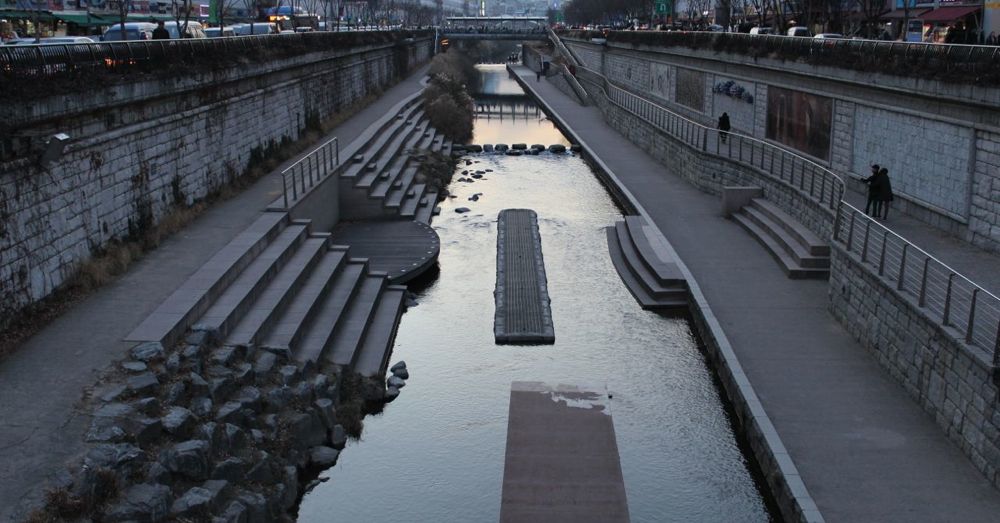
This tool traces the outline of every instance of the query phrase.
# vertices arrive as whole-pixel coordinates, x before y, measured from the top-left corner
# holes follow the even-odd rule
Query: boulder
[[[566,150],[566,146],[561,144],[551,144],[548,149],[550,152],[557,153],[564,153]]]
[[[322,398],[313,402],[313,407],[318,414],[321,420],[327,429],[333,429],[337,421],[333,400]]]
[[[254,492],[244,491],[240,491],[234,499],[247,508],[247,523],[265,523],[270,520],[267,508],[267,503],[266,498],[262,495]]]
[[[256,387],[250,385],[239,390],[233,399],[240,404],[242,408],[251,410],[255,412],[259,412],[263,405],[262,392]]]
[[[390,367],[390,372],[391,372],[395,373],[397,370],[402,369],[406,369],[407,367],[405,361],[401,360]]]
[[[527,148],[527,144],[523,143],[516,143],[511,145],[511,148],[515,150],[526,150]]]
[[[406,381],[394,375],[387,380],[387,385],[390,387],[394,387],[398,389],[402,388],[406,385]]]
[[[405,368],[401,368],[403,369],[398,369],[392,372],[393,376],[400,378],[404,380],[409,379],[409,374],[407,369]]]
[[[287,437],[294,447],[301,449],[306,449],[323,444],[326,439],[327,434],[327,430],[318,416],[297,412],[284,415],[283,419],[288,432]]]
[[[459,207],[455,209],[455,212],[461,214],[467,213],[471,211],[472,210],[466,207]]]
[[[213,521],[213,522],[221,520],[221,522],[230,523],[248,523],[248,509],[244,504],[237,500],[233,500],[228,504],[220,517]]]
[[[121,366],[125,371],[136,373],[143,372],[149,369],[146,363],[139,361],[126,361],[121,364]]]
[[[114,384],[103,389],[97,394],[101,401],[106,402],[115,402],[119,401],[127,390],[127,387],[123,384]]]
[[[161,419],[164,430],[175,437],[183,438],[189,436],[197,423],[197,417],[189,410],[183,407],[177,406],[169,407],[166,413]]]
[[[143,342],[133,347],[130,351],[132,359],[143,362],[148,362],[162,359],[164,357],[165,353],[163,346],[158,342]]]
[[[147,397],[136,400],[132,403],[137,411],[147,415],[155,415],[161,411],[161,404],[158,398],[154,397]]]
[[[255,379],[255,373],[251,364],[245,362],[234,365],[233,377],[238,384],[245,385],[253,384]]]
[[[475,145],[471,145],[467,146],[467,150],[471,152],[478,153],[482,152],[484,148],[483,146],[474,144]]]
[[[267,351],[260,351],[257,356],[253,369],[259,382],[268,374],[272,371],[276,364],[278,359],[276,355]]]
[[[283,469],[283,473],[284,497],[281,504],[282,511],[286,511],[292,507],[297,499],[298,495],[298,487],[299,483],[298,478],[298,469],[294,466],[285,466]]]
[[[248,469],[248,465],[246,461],[238,457],[230,457],[216,464],[211,473],[211,478],[217,480],[225,480],[233,482],[237,482],[242,480]]]
[[[346,446],[347,438],[346,431],[342,425],[336,423],[331,430],[330,435],[330,446],[338,450],[342,450]]]
[[[203,440],[189,440],[175,445],[163,452],[160,461],[171,472],[192,480],[202,481],[208,478],[210,472],[209,459],[210,448],[208,442]]]
[[[284,362],[291,361],[292,357],[290,348],[286,346],[263,346],[259,348],[264,351],[270,352],[277,356],[279,362]]]
[[[201,487],[195,487],[191,488],[173,502],[170,511],[170,515],[175,518],[205,519],[209,516],[213,502],[212,492]]]
[[[203,352],[203,347],[196,345],[187,345],[181,352],[181,357],[187,362],[194,360],[199,360],[200,362]]]
[[[290,386],[299,380],[300,376],[299,368],[294,365],[287,365],[282,367],[279,371],[280,378],[283,385]]]
[[[163,521],[169,516],[171,492],[167,486],[160,484],[138,484],[130,487],[124,491],[117,502],[106,511],[103,520],[107,522],[120,522],[131,521],[143,523]]]
[[[176,374],[180,370],[181,364],[181,359],[179,353],[172,353],[167,359],[165,363],[165,368],[168,372],[172,374]]]
[[[224,377],[211,378],[209,381],[209,393],[213,400],[214,401],[219,402],[232,394],[236,390],[237,384],[235,380],[230,376],[222,376]]]
[[[386,388],[384,395],[384,402],[391,402],[399,396],[400,390],[396,387],[391,386]]]
[[[244,421],[243,411],[243,407],[241,403],[237,401],[230,401],[221,406],[218,410],[216,414],[215,420],[220,423],[227,423],[240,424]]]
[[[483,152],[492,153],[494,150],[494,146],[491,144],[485,144],[482,146]]]
[[[199,373],[191,372],[186,379],[187,387],[190,393],[194,396],[206,396],[210,394],[210,389],[209,384]]]
[[[310,449],[309,458],[310,466],[320,468],[327,468],[333,466],[336,462],[339,455],[339,451],[333,448],[325,446],[318,446]]]
[[[532,144],[531,147],[531,149],[536,150],[545,150],[546,148],[546,146],[542,144]]]
[[[252,460],[251,466],[246,475],[247,480],[268,484],[274,481],[274,474],[272,468],[272,459],[266,451],[260,450],[255,455]]]
[[[281,411],[294,399],[294,395],[291,389],[286,386],[279,386],[269,390],[266,397],[267,409],[274,411]]]
[[[141,470],[145,463],[145,455],[139,447],[126,443],[104,444],[96,445],[87,452],[83,459],[84,468],[95,470],[101,468],[113,470],[125,476],[130,476]]]
[[[168,404],[182,404],[187,392],[187,387],[185,383],[181,381],[177,381],[168,385],[163,396],[164,402]]]
[[[190,411],[197,416],[202,418],[211,416],[213,406],[213,402],[209,397],[201,396],[191,400],[190,405]]]
[[[127,386],[130,392],[137,395],[146,395],[154,393],[158,390],[160,384],[155,374],[151,372],[146,372],[129,377],[126,381]]]
[[[521,156],[525,153],[519,150],[510,150],[505,153],[508,156]]]
[[[145,483],[155,483],[166,484],[170,482],[171,478],[170,471],[165,468],[162,464],[155,462],[149,466],[145,475]]]
[[[238,426],[227,423],[222,428],[223,448],[228,453],[232,453],[243,449],[247,447],[249,442],[246,432]]]

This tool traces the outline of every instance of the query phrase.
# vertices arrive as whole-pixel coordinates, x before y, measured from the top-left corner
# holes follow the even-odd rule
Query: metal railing
[[[994,369],[1000,367],[1000,299],[947,265],[874,220],[843,200],[844,184],[840,176],[808,159],[771,144],[740,134],[730,133],[725,143],[719,140],[718,131],[683,117],[659,105],[611,84],[603,75],[580,66],[577,73],[589,83],[598,87],[612,103],[643,119],[661,131],[697,149],[751,166],[809,196],[812,201],[833,210],[833,239],[871,268],[884,280],[909,298],[944,326],[955,330],[968,346],[981,350],[991,359]]]
[[[614,85],[602,75],[585,67],[577,67],[578,73],[591,82],[597,84],[612,103],[643,119],[664,133],[696,149],[723,157],[760,170],[770,177],[796,190],[824,208],[834,211],[842,198],[845,186],[842,178],[828,169],[807,158],[761,140],[738,133],[727,132],[723,142],[720,131],[684,117],[662,106]]]
[[[151,71],[166,70],[172,66],[186,66],[273,59],[353,45],[396,42],[414,36],[433,36],[433,31],[389,31],[337,32],[318,32],[287,34],[275,34],[199,39],[147,40],[104,42],[88,44],[64,44],[0,46],[0,80],[30,79],[70,74],[77,75],[98,72],[124,73],[131,71]]]
[[[310,188],[314,186],[326,176],[334,172],[340,165],[340,151],[338,138],[334,137],[299,159],[281,172],[282,179],[283,197],[284,208],[288,210],[290,202],[294,202]]]
[[[834,230],[834,240],[842,244],[848,252],[857,255],[861,262],[876,271],[883,280],[893,285],[896,290],[910,298],[921,309],[944,326],[954,329],[966,344],[981,349],[991,358],[994,368],[1000,366],[1000,299],[934,257],[890,230],[847,202],[843,202],[839,208],[838,225]]]
[[[980,84],[1000,84],[1000,46],[945,44],[857,39],[820,39],[774,35],[754,35],[742,33],[720,33],[700,31],[612,31],[607,33],[591,31],[562,31],[566,36],[578,38],[606,38],[611,42],[639,45],[670,47],[682,47],[755,56],[773,56],[781,59],[802,60],[813,64],[926,78],[940,75],[940,79],[949,82],[970,82]]]

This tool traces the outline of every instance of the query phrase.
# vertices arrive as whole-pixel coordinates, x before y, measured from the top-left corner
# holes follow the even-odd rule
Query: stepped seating
[[[644,309],[671,309],[686,308],[688,303],[687,284],[681,272],[673,260],[675,255],[670,247],[645,222],[641,216],[627,216],[626,219],[606,228],[607,239],[612,262],[627,288]]]
[[[783,271],[792,279],[825,279],[829,277],[830,259],[830,247],[815,234],[772,203],[762,198],[755,198],[737,213],[732,214],[732,218],[758,240],[778,262]]]
[[[389,285],[386,274],[369,270],[367,260],[350,258],[348,247],[331,245],[329,233],[311,233],[308,220],[290,221],[285,213],[268,212],[222,249],[174,293],[126,339],[133,341],[158,341],[168,346],[177,343],[188,328],[216,330],[225,345],[255,346],[278,352],[288,352],[297,363],[331,361],[360,372],[354,365],[358,361],[364,361],[364,376],[379,376],[384,374],[401,313],[405,288]],[[349,359],[334,357],[346,353]]]

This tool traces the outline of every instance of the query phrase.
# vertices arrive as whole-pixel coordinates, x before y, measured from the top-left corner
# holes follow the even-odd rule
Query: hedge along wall
[[[9,117],[20,133],[47,136],[60,131],[72,137],[61,158],[42,166],[36,153],[0,161],[0,329],[20,309],[49,295],[75,273],[81,263],[114,240],[137,236],[160,220],[175,205],[190,205],[238,177],[281,144],[300,139],[304,133],[358,100],[386,88],[433,55],[433,39],[420,39],[337,48],[269,61],[166,77],[136,76],[135,81],[120,82],[97,90],[53,96],[21,102]]]

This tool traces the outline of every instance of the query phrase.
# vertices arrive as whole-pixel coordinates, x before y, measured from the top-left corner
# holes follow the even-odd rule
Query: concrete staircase
[[[297,363],[329,362],[371,377],[384,374],[403,307],[405,287],[390,285],[385,274],[368,270],[367,260],[350,258],[349,247],[330,245],[329,234],[310,232],[310,221],[290,221],[285,213],[268,212],[224,247],[165,301],[126,338],[130,341],[157,341],[169,346],[180,340],[188,328],[215,329],[225,344],[263,347],[273,351],[288,352]]]
[[[673,260],[675,255],[669,247],[657,240],[658,235],[652,232],[641,216],[626,216],[624,220],[606,228],[607,239],[612,262],[627,288],[644,309],[669,309],[686,308],[688,302],[686,280]]]
[[[437,201],[438,192],[415,180],[419,161],[411,155],[411,151],[428,150],[450,155],[453,143],[430,126],[419,102],[415,102],[400,109],[396,117],[388,120],[340,171],[341,217],[347,220],[386,219],[400,218],[417,220],[429,224]]]
[[[783,271],[792,279],[825,279],[829,278],[830,258],[830,249],[828,244],[824,242],[815,234],[772,203],[762,198],[755,198],[731,217],[745,229],[765,247],[778,262]]]

